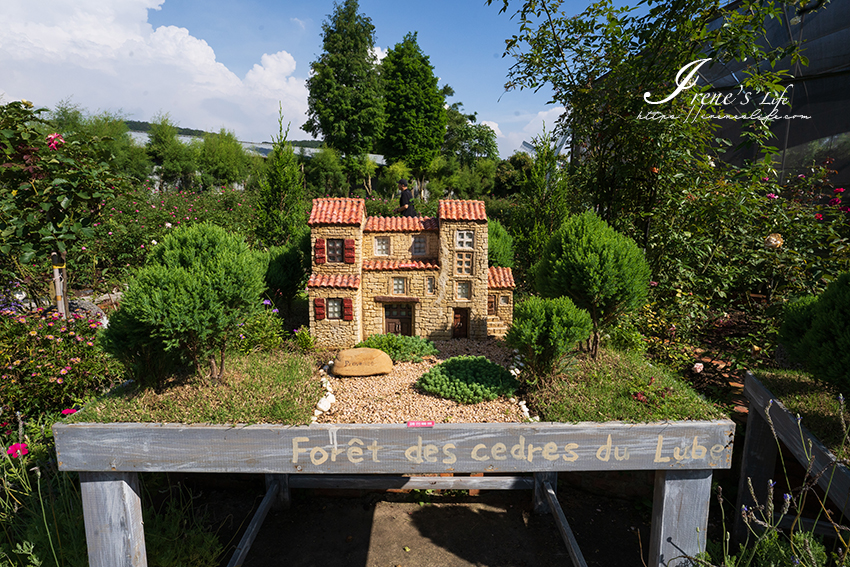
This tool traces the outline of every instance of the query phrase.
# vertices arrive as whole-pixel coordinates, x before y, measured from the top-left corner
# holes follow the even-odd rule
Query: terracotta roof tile
[[[435,258],[422,261],[404,260],[367,260],[363,262],[363,270],[398,270],[405,269],[420,270],[439,269],[439,263]]]
[[[407,232],[434,231],[438,230],[438,222],[436,218],[428,217],[367,217],[364,232]]]
[[[510,289],[515,287],[515,283],[513,277],[511,268],[499,267],[490,267],[488,273],[488,288],[493,289]]]
[[[321,198],[319,199],[313,199],[313,205],[308,223],[311,226],[326,224],[339,225],[361,225],[365,214],[365,203],[364,199],[345,198]]]
[[[439,219],[454,220],[487,220],[485,206],[483,201],[469,200],[439,200]]]
[[[313,273],[310,277],[306,287],[318,287],[347,288],[358,289],[360,286],[360,278],[358,275],[338,274],[317,274]]]

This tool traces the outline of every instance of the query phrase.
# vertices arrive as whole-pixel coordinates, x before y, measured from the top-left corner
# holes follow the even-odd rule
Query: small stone
[[[318,417],[319,416],[323,414],[324,412],[318,409],[314,410],[314,416]]]
[[[332,402],[327,395],[318,401],[317,408],[324,412],[329,410],[331,406]]]
[[[511,403],[516,403],[517,401],[517,399],[513,397],[509,398],[509,400]]]

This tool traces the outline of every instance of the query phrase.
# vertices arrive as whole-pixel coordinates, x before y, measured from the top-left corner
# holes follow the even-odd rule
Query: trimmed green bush
[[[567,297],[548,299],[533,296],[515,305],[513,323],[505,338],[507,344],[518,350],[528,373],[538,377],[551,374],[560,360],[575,347],[577,342],[588,339],[592,328],[591,318],[587,311],[580,309]]]
[[[488,219],[488,265],[491,267],[513,267],[514,251],[513,242],[513,238],[499,221],[495,219]]]
[[[815,378],[834,384],[843,392],[850,392],[850,273],[844,273],[828,285],[826,289],[813,306],[811,327],[805,334],[799,347],[794,350],[795,354],[804,356],[804,364]],[[807,307],[800,307],[798,314],[798,321],[805,321]]]
[[[487,400],[493,400],[500,396],[512,396],[520,385],[505,368],[481,356],[460,356],[451,358],[432,368],[420,377],[415,386],[429,393],[465,404],[472,404]]]
[[[817,302],[817,296],[809,295],[798,298],[786,304],[783,311],[783,318],[778,337],[780,343],[785,347],[792,361],[805,364],[805,352],[801,347],[805,334],[811,329],[814,315],[815,306]]]
[[[266,254],[251,251],[243,239],[213,225],[202,224],[184,228],[177,228],[150,253],[146,264],[130,282],[119,309],[102,337],[106,349],[130,367],[141,382],[150,386],[183,361],[189,361],[200,375],[204,364],[208,364],[212,378],[220,379],[223,374],[225,354],[229,342],[238,337],[238,327],[260,309],[268,258]],[[156,367],[143,367],[152,362]]]
[[[593,212],[589,211],[569,218],[547,243],[542,259],[533,267],[538,292],[545,297],[557,297],[566,296],[572,299],[576,305],[589,313],[593,324],[593,340],[591,351],[595,358],[598,348],[600,330],[613,322],[618,315],[636,309],[645,303],[649,288],[650,270],[643,253],[633,240],[619,233]]]
[[[269,259],[268,268],[265,275],[265,281],[268,288],[268,292],[278,306],[282,308],[284,304],[288,309],[299,291],[303,290],[311,269],[311,251],[310,232],[306,227],[293,236],[285,246],[274,246],[269,249]]]
[[[390,356],[394,363],[401,362],[421,362],[423,356],[435,355],[439,352],[430,340],[421,337],[390,334],[380,334],[378,335],[372,335],[365,340],[355,345],[355,348],[365,347],[366,348],[373,348],[381,350]]]

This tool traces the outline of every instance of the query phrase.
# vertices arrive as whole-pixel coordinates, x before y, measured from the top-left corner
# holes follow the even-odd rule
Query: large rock
[[[368,376],[382,374],[387,374],[393,369],[393,363],[389,355],[380,350],[371,348],[355,348],[341,351],[337,356],[333,365],[333,373],[338,376]]]

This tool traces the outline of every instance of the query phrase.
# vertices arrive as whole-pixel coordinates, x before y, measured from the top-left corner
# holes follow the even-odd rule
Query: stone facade
[[[488,236],[486,215],[482,201],[440,201],[438,217],[366,217],[363,199],[315,199],[310,218],[313,270],[308,286],[311,331],[318,345],[336,348],[348,348],[371,335],[393,332],[437,339],[449,339],[453,337],[484,338],[490,335],[503,336],[512,322],[514,282],[509,268],[487,268]]]

